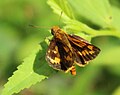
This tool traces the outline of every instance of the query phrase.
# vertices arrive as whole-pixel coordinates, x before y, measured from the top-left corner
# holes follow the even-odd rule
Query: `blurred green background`
[[[30,24],[35,25],[37,25],[41,27],[51,27],[55,25],[58,25],[59,20],[59,16],[54,14],[51,9],[46,2],[48,1],[46,0],[1,0],[0,3],[0,94],[3,87],[3,86],[7,81],[7,80],[13,73],[17,68],[17,67],[27,55],[28,56],[32,49],[46,37],[51,34],[47,31],[51,28],[34,28],[29,26]],[[34,85],[28,89],[24,89],[19,93],[14,95],[69,95],[120,95],[120,39],[116,37],[110,36],[101,36],[93,39],[92,38],[92,43],[93,43],[101,49],[101,52],[97,59],[90,64],[84,68],[77,67],[77,76],[72,76],[69,74],[65,74],[61,72],[56,73],[56,74],[51,76],[47,79],[38,84]],[[120,8],[120,0],[110,0],[111,5]],[[91,27],[96,28],[96,26],[92,25],[91,26]],[[89,22],[88,25],[90,24]]]

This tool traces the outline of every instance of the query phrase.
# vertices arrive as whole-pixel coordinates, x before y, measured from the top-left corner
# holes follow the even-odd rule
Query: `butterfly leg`
[[[75,66],[72,66],[72,69],[70,71],[72,75],[76,75],[76,70]]]

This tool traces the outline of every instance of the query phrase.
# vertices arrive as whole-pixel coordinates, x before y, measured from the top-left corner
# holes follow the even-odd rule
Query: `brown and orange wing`
[[[66,72],[70,71],[73,67],[74,60],[73,59],[74,56],[71,51],[70,48],[63,44],[62,42],[58,41],[57,41],[54,37],[51,41],[46,54],[46,60],[48,61],[49,65],[55,69],[60,70]]]
[[[92,60],[99,54],[100,50],[99,48],[91,44],[87,41],[80,37],[75,35],[68,35],[68,39],[75,53],[76,58],[75,59],[75,63],[80,66],[84,66],[86,64],[91,60]]]
[[[55,69],[60,70],[61,68],[60,59],[60,55],[58,51],[58,47],[56,46],[56,42],[53,38],[50,42],[50,44],[46,53],[46,59],[48,62],[49,66],[53,67]]]

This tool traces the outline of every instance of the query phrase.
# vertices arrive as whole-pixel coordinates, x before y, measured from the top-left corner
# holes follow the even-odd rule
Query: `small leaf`
[[[39,50],[41,50],[40,46],[36,46],[36,47],[28,57],[24,59],[24,63],[23,61],[22,65],[18,66],[18,70],[13,73],[12,77],[11,77],[7,80],[10,80],[5,84],[5,88],[3,90],[2,95],[10,95],[14,93],[18,93],[20,91],[25,88],[27,88],[36,83],[41,81],[46,78],[47,78],[47,77],[41,74],[40,76],[39,74],[34,72],[33,67],[35,62],[36,54]],[[42,62],[41,59],[40,61]]]

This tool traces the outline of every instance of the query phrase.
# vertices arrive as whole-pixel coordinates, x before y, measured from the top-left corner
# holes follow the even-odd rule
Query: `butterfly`
[[[91,44],[86,40],[76,35],[72,35],[68,34],[61,29],[57,26],[53,26],[51,29],[51,33],[53,36],[52,40],[50,40],[50,43],[48,49],[46,53],[46,60],[51,67],[57,70],[64,71],[66,73],[70,71],[72,75],[76,75],[76,71],[75,66],[76,64],[81,67],[85,66],[90,60],[92,60],[99,54],[100,50],[99,48]]]

